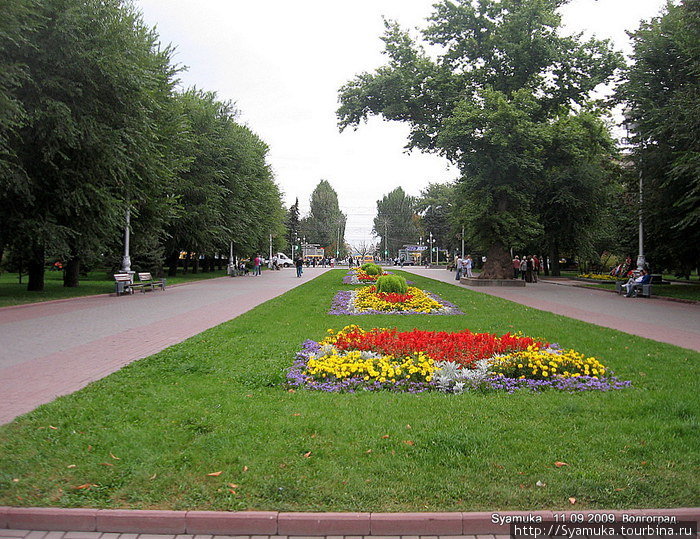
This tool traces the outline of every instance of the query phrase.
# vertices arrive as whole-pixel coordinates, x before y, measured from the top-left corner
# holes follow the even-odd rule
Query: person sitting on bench
[[[631,297],[636,294],[636,288],[642,288],[642,286],[651,282],[651,275],[647,271],[643,269],[640,274],[636,277],[630,278],[627,283],[622,286],[627,290],[625,297]]]

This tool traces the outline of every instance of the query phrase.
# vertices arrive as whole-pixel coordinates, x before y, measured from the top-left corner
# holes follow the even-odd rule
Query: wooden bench
[[[153,278],[150,272],[139,272],[138,275],[139,279],[139,283],[136,284],[142,287],[142,290],[144,293],[149,286],[151,290],[155,290],[155,287],[160,287],[160,289],[164,291],[165,289],[166,279],[153,279]]]
[[[136,283],[132,282],[132,275],[128,273],[120,273],[118,274],[114,274],[115,284],[115,292],[117,295],[128,294],[126,293],[133,294],[135,289],[140,289],[144,290],[145,283]]]

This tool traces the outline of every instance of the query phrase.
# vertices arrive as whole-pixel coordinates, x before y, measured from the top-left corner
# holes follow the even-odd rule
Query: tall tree
[[[384,258],[395,257],[397,253],[404,245],[416,242],[418,234],[416,223],[415,201],[413,197],[407,195],[400,186],[385,195],[382,199],[377,201],[377,213],[373,222],[373,233],[380,237],[380,249]]]
[[[633,155],[637,170],[643,179],[644,217],[647,232],[646,243],[652,263],[688,273],[690,269],[700,267],[700,2],[688,0],[677,3],[668,2],[662,16],[643,23],[637,31],[631,34],[634,48],[631,65],[626,72],[627,79],[620,88],[619,98],[627,104],[628,126],[632,130]]]
[[[533,200],[532,185],[542,172],[546,157],[540,141],[552,120],[585,103],[596,86],[607,81],[621,63],[621,56],[613,51],[607,42],[560,35],[561,18],[557,10],[567,0],[460,0],[456,2],[444,0],[435,5],[430,25],[422,32],[423,39],[441,53],[435,61],[397,24],[387,22],[384,40],[388,63],[373,73],[363,73],[341,88],[338,114],[341,129],[358,124],[372,114],[408,123],[411,129],[407,147],[440,153],[459,165],[462,172],[473,235],[487,251],[488,260],[481,277],[486,278],[507,278],[509,274],[509,246],[525,240],[540,230],[532,208]]]
[[[347,217],[340,211],[337,193],[327,180],[321,180],[312,193],[310,200],[310,214],[303,220],[302,231],[306,236],[307,242],[317,244],[326,249],[327,256],[335,256],[338,250],[341,257],[345,255],[344,240]]]
[[[564,115],[555,119],[547,128],[547,136],[543,140],[546,158],[541,176],[534,183],[536,204],[534,208],[543,229],[537,245],[550,257],[552,275],[560,275],[559,261],[562,254],[573,253],[586,260],[595,259],[595,235],[600,229],[599,223],[605,214],[606,206],[615,195],[617,185],[611,180],[616,177],[615,159],[617,151],[605,125],[596,112],[582,111],[577,114]]]
[[[287,230],[287,238],[290,246],[295,246],[300,232],[300,222],[299,201],[296,197],[295,203],[291,205],[287,212],[285,223]],[[292,251],[292,259],[295,253]]]
[[[168,49],[160,50],[156,34],[145,27],[134,10],[118,0],[47,0],[36,4],[36,24],[26,34],[26,44],[10,48],[11,62],[23,68],[24,76],[13,91],[13,97],[25,109],[21,127],[6,134],[17,174],[1,179],[0,217],[12,232],[15,248],[24,250],[28,265],[30,290],[43,290],[44,259],[47,248],[55,249],[70,261],[75,261],[83,250],[96,245],[122,230],[124,211],[128,204],[136,207],[155,192],[163,193],[171,176],[161,120],[168,105],[174,77]],[[79,266],[76,262],[71,273],[76,276]]]
[[[420,223],[421,232],[424,238],[427,234],[432,233],[439,247],[451,250],[455,249],[459,241],[459,236],[461,227],[456,205],[457,192],[456,185],[451,183],[444,184],[438,183],[430,183],[426,188],[422,190],[416,202],[416,209],[421,216]]]

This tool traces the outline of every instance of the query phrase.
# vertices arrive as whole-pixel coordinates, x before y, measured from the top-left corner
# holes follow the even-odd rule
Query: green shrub
[[[376,282],[377,292],[390,293],[398,293],[403,294],[407,293],[408,286],[405,278],[397,275],[385,275],[378,278]]]
[[[362,266],[362,269],[369,275],[381,275],[383,272],[382,268],[379,265],[371,263],[367,263]]]

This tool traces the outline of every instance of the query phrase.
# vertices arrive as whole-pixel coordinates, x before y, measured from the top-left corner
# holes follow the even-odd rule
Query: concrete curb
[[[576,515],[573,522],[601,522],[592,515],[615,515],[615,522],[623,522],[623,517],[630,524],[654,522],[650,517],[674,517],[677,522],[695,522],[697,527],[700,522],[700,508],[556,511],[516,511],[459,513],[285,513],[269,511],[220,512],[212,511],[163,511],[0,507],[0,529],[40,530],[45,531],[74,531],[115,533],[238,535],[325,536],[389,536],[410,535],[451,536],[485,534],[506,535],[510,533],[510,522],[554,521],[556,515],[560,522],[572,522],[571,515]]]

